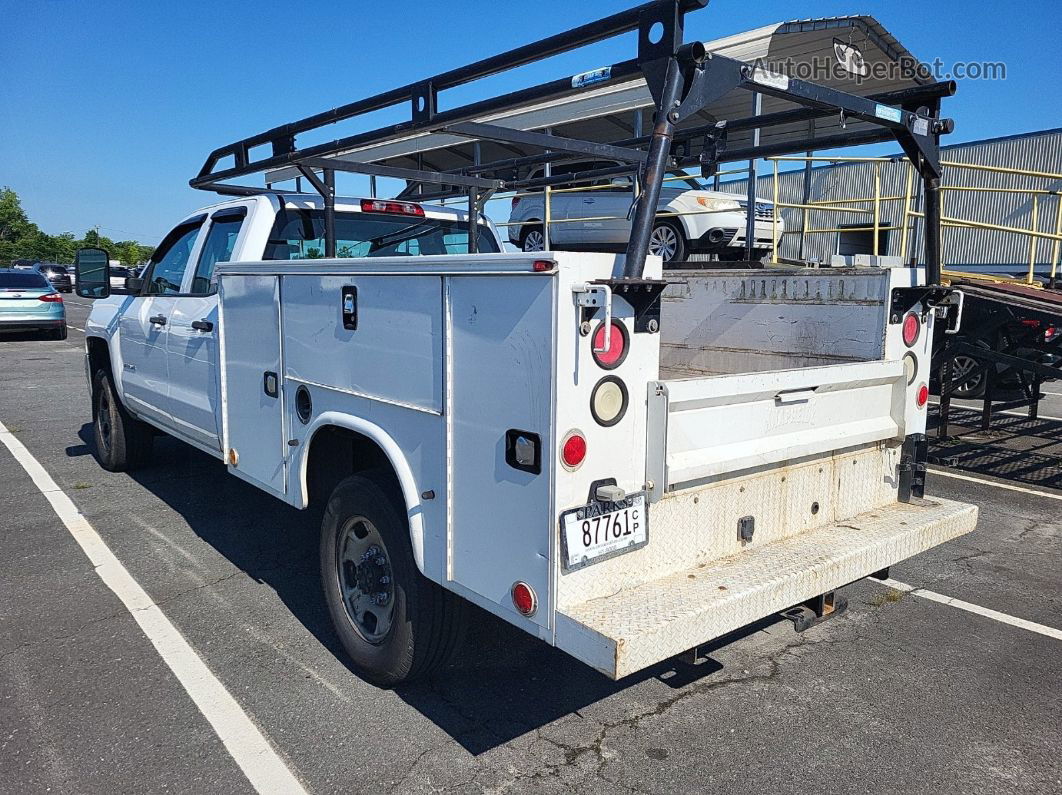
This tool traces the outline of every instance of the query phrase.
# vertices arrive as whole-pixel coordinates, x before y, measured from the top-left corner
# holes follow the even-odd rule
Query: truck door
[[[150,417],[161,424],[172,427],[167,350],[168,328],[176,297],[179,293],[204,217],[200,216],[183,223],[168,234],[157,249],[145,272],[145,283],[140,295],[131,298],[121,315],[119,323],[119,342],[123,366],[121,378],[123,396],[133,411]]]
[[[229,207],[216,212],[210,217],[203,243],[183,294],[174,298],[172,311],[168,323],[167,356],[170,388],[169,395],[170,411],[174,421],[185,431],[205,444],[220,450],[220,395],[218,375],[218,302],[216,281],[213,277],[216,264],[230,259],[247,213],[246,207]]]

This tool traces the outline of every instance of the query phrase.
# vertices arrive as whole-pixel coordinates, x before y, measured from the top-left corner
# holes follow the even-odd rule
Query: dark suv
[[[56,290],[65,293],[71,293],[73,288],[71,274],[66,266],[54,263],[41,263],[38,267],[39,272],[41,272]]]

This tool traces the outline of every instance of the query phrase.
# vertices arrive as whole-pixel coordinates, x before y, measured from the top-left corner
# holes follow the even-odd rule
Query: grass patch
[[[886,591],[877,593],[872,596],[870,600],[870,604],[875,607],[879,607],[885,604],[898,602],[906,596],[906,592],[890,588]]]
[[[82,481],[78,481],[73,484],[73,488],[79,490],[91,488],[91,484]]]

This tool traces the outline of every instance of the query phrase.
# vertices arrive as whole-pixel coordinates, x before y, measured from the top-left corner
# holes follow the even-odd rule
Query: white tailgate
[[[903,438],[906,383],[902,361],[874,361],[798,369],[692,379],[649,382],[647,474],[653,501],[659,500],[665,491],[724,474],[881,440]]]

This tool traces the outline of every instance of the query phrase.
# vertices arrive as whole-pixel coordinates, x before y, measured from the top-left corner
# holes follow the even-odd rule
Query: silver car
[[[714,254],[725,260],[744,260],[748,203],[743,195],[710,190],[696,178],[683,172],[672,172],[663,184],[658,205],[659,216],[651,233],[649,252],[661,256],[665,264],[678,264],[693,254]],[[551,194],[550,248],[566,250],[623,251],[631,233],[631,209],[634,199],[632,178],[627,176],[601,178],[589,184],[585,190],[563,190]],[[508,229],[509,241],[524,251],[542,250],[543,246],[544,193],[539,189],[529,196],[513,198]],[[757,200],[754,208],[755,216],[753,258],[759,260],[771,251],[774,233],[780,237],[784,230],[784,221],[779,217],[774,231],[774,203]],[[552,175],[556,176],[613,167],[619,164],[609,161],[580,161],[553,165]],[[543,167],[539,167],[528,174],[531,179],[543,177]]]
[[[48,332],[55,340],[67,339],[65,308],[61,294],[55,290],[45,277],[38,270],[18,270],[0,269],[0,330],[14,330],[18,331],[33,330]]]

